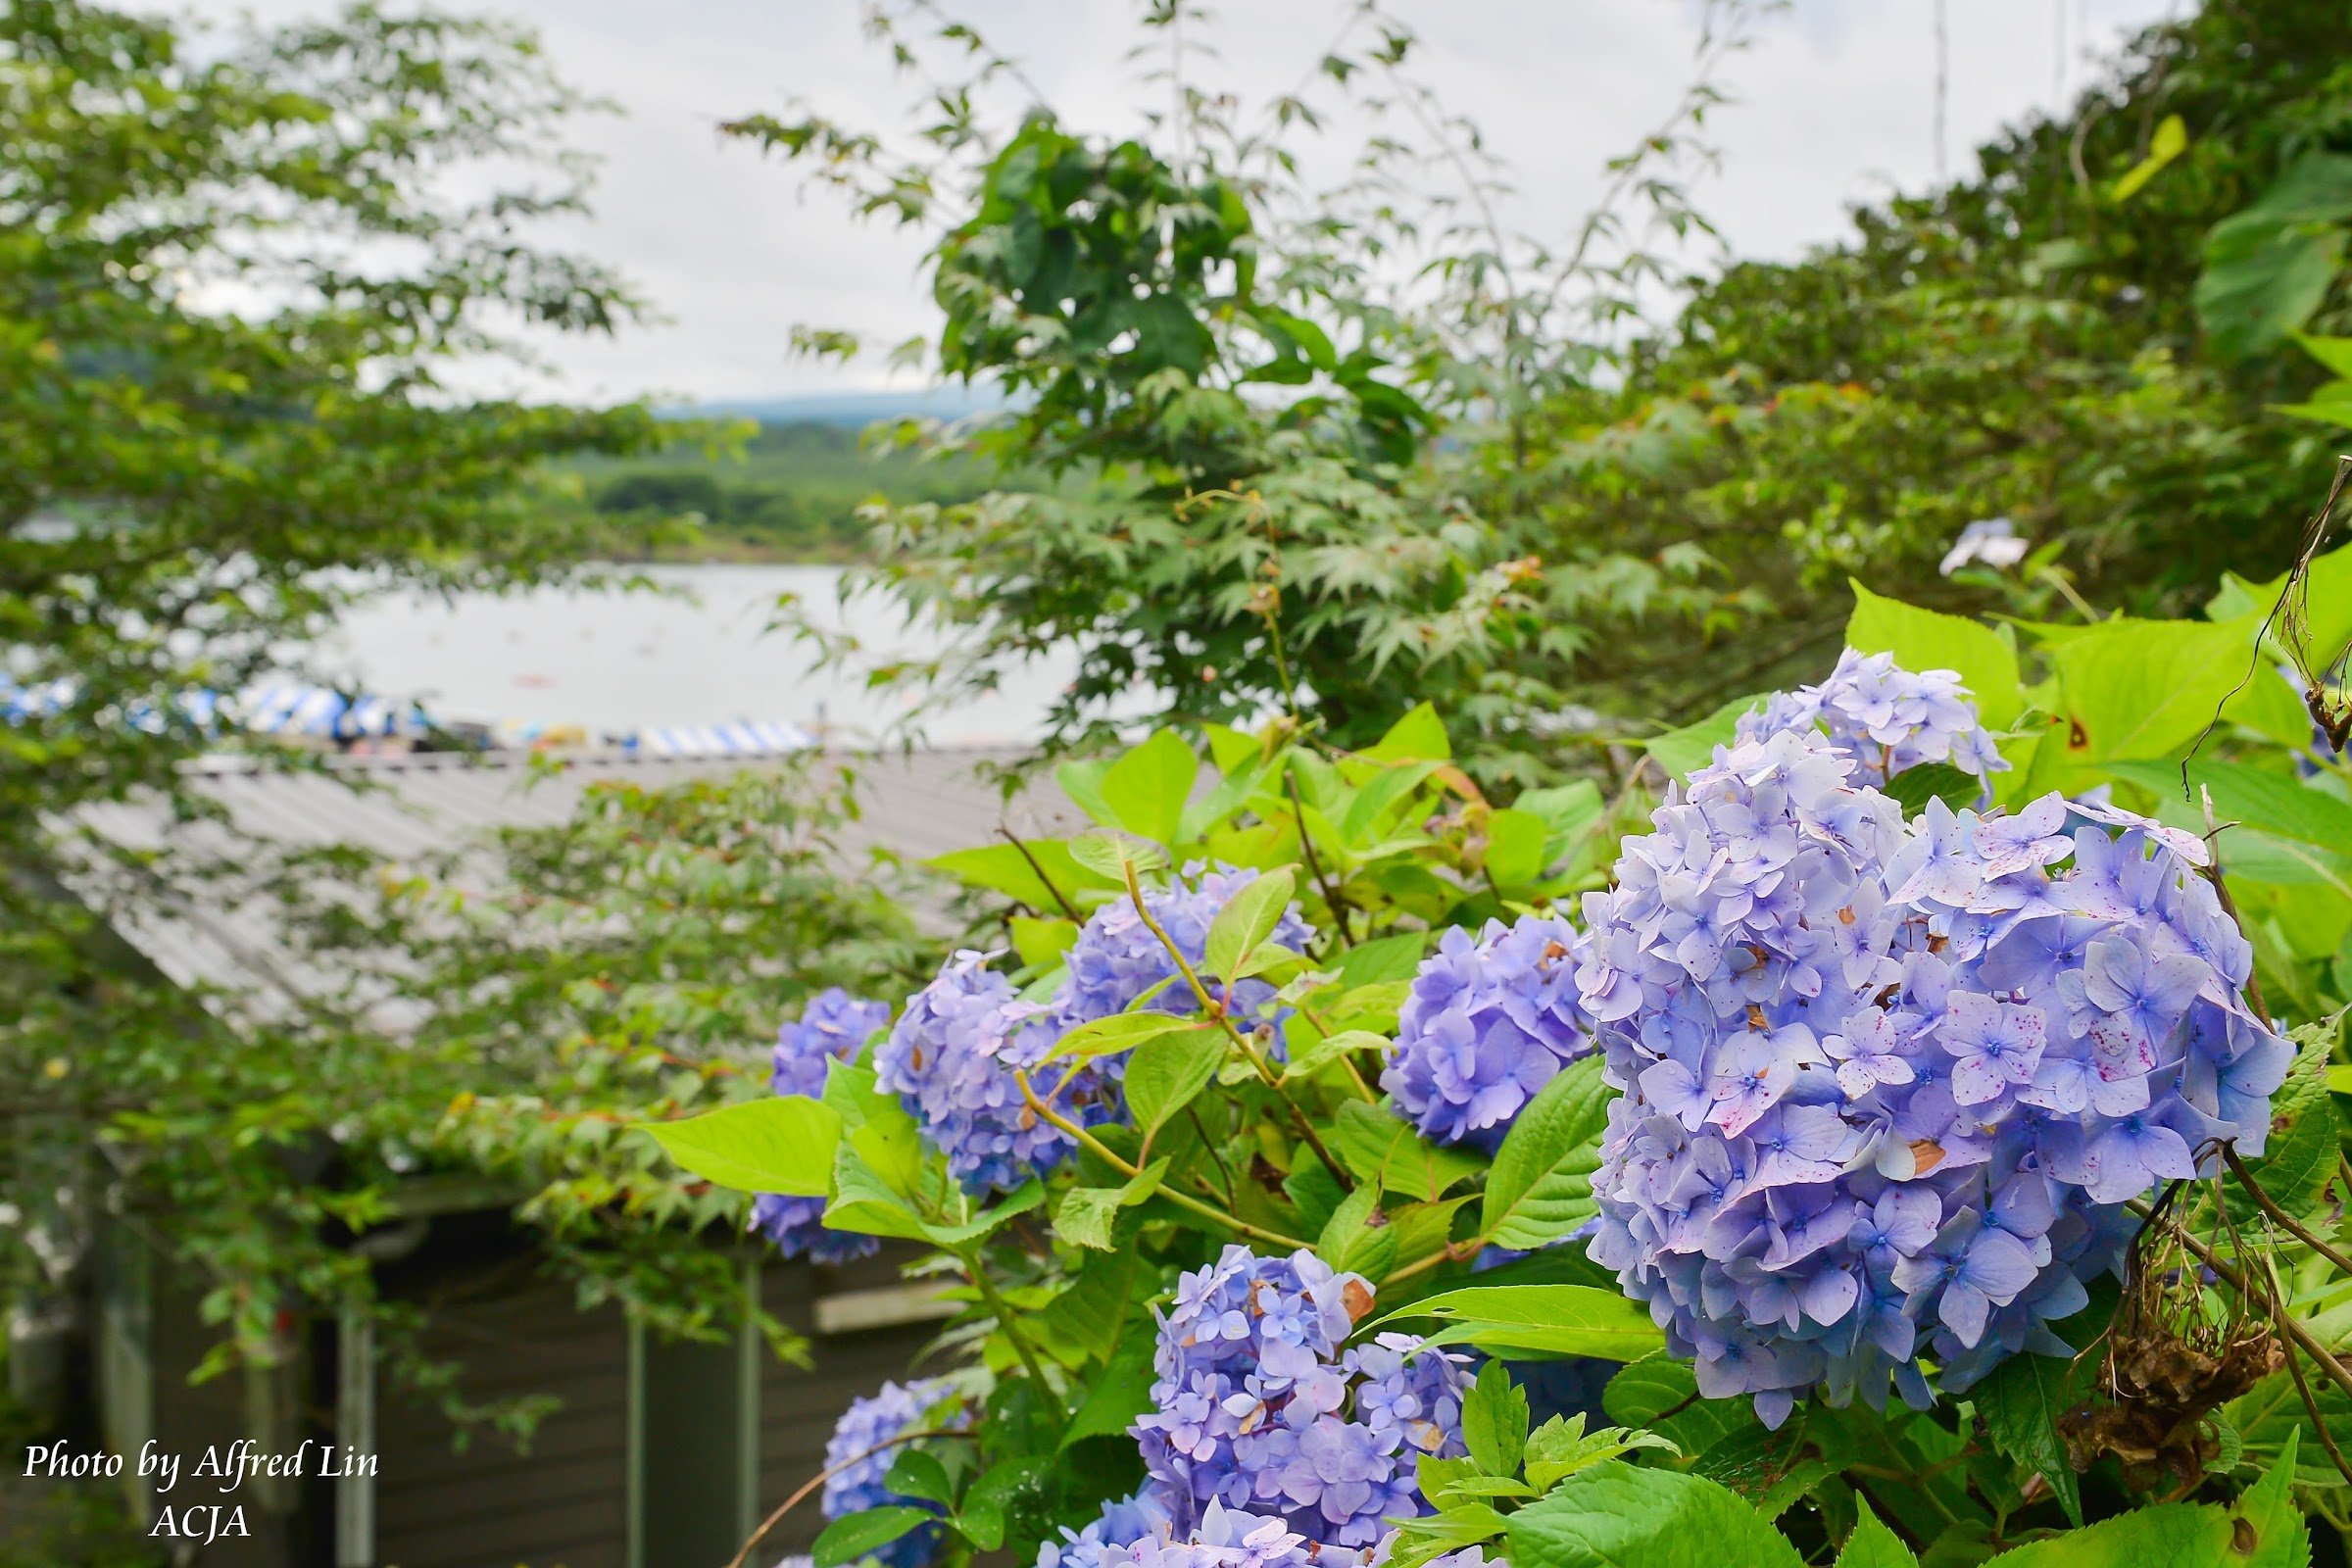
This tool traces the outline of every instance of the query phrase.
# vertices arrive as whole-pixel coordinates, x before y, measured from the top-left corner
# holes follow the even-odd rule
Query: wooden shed
[[[523,1450],[491,1434],[458,1446],[445,1412],[394,1395],[365,1321],[289,1323],[283,1364],[191,1387],[188,1378],[210,1342],[192,1296],[127,1225],[108,1224],[96,1240],[85,1314],[90,1426],[108,1450],[136,1455],[149,1444],[189,1457],[248,1441],[257,1451],[307,1454],[301,1477],[245,1479],[231,1494],[184,1473],[169,1494],[133,1474],[122,1478],[130,1507],[150,1525],[193,1500],[242,1506],[245,1532],[172,1556],[225,1568],[724,1568],[754,1525],[819,1470],[830,1428],[851,1399],[904,1376],[950,1307],[900,1275],[905,1250],[842,1268],[785,1261],[763,1247],[738,1241],[741,1286],[811,1343],[811,1368],[782,1364],[752,1331],[725,1345],[664,1343],[609,1305],[584,1309],[550,1272],[529,1232],[512,1223],[504,1195],[445,1176],[396,1195],[397,1221],[364,1239],[384,1297],[423,1308],[426,1351],[463,1363],[469,1396],[544,1396],[556,1401]],[[557,778],[536,777],[524,759],[433,756],[345,760],[324,776],[224,767],[207,783],[243,827],[295,843],[353,843],[397,856],[490,828],[560,821],[589,782],[613,776],[655,787],[746,762],[600,754],[578,758]],[[1006,811],[996,788],[975,776],[982,754],[935,753],[859,760],[864,813],[843,848],[855,856],[877,844],[915,858],[985,841]],[[172,980],[258,995],[304,985],[302,966],[246,909],[195,900],[173,917],[121,933]],[[118,844],[146,847],[177,828],[135,804],[92,807],[86,819]],[[764,1540],[751,1568],[808,1549],[821,1521],[811,1504]],[[1067,830],[1024,806],[1015,816],[1027,834]],[[368,789],[347,788],[342,772],[363,772]]]

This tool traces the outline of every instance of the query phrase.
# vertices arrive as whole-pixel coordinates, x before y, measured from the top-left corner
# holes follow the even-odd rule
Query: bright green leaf
[[[756,1100],[679,1121],[635,1124],[657,1141],[675,1162],[709,1182],[747,1192],[821,1198],[828,1192],[835,1151],[842,1139],[842,1116],[830,1106],[802,1095]]]
[[[1146,839],[1162,844],[1177,843],[1183,813],[1198,775],[1199,761],[1192,748],[1173,730],[1161,729],[1112,763],[1101,776],[1101,800],[1114,814],[1118,825]]]
[[[1509,1516],[1506,1557],[1513,1568],[1800,1568],[1802,1559],[1790,1543],[1729,1489],[1701,1476],[1612,1461],[1571,1475],[1544,1498]]]
[[[1528,1395],[1513,1381],[1501,1361],[1490,1360],[1481,1367],[1475,1383],[1462,1401],[1462,1436],[1470,1456],[1486,1476],[1514,1477],[1521,1468],[1530,1427]]]
[[[1545,848],[1550,834],[1544,820],[1530,812],[1506,808],[1491,812],[1487,822],[1488,844],[1485,863],[1487,872],[1496,886],[1505,889],[1525,887],[1539,880],[1546,868]]]
[[[1385,1105],[1376,1106],[1355,1099],[1341,1105],[1330,1141],[1337,1156],[1357,1180],[1409,1199],[1434,1201],[1458,1181],[1476,1173],[1484,1163],[1477,1155],[1455,1148],[1433,1145]]]
[[[1362,760],[1379,761],[1450,760],[1452,754],[1445,728],[1432,704],[1424,702],[1411,710],[1389,729],[1377,745],[1357,754]]]
[[[1563,1067],[1521,1111],[1497,1152],[1488,1180],[1479,1232],[1490,1245],[1525,1251],[1556,1242],[1589,1220],[1595,1211],[1590,1177],[1598,1164],[1600,1137],[1614,1093],[1601,1079],[1601,1059],[1592,1055]]]
[[[1221,1031],[1202,1030],[1191,1033],[1161,1036],[1140,1046],[1130,1059],[1124,1074],[1124,1091],[1133,1121],[1147,1143],[1166,1121],[1184,1108],[1207,1084],[1226,1055],[1228,1043]]]
[[[914,1529],[940,1517],[933,1509],[896,1505],[862,1511],[836,1519],[819,1534],[811,1548],[815,1568],[834,1568],[863,1558]]]
[[[1918,1568],[1918,1558],[1907,1545],[1877,1518],[1866,1500],[1857,1498],[1857,1520],[1836,1561],[1836,1568]]]
[[[1857,581],[1850,584],[1857,603],[1846,629],[1846,645],[1864,654],[1890,653],[1899,666],[1915,674],[1937,668],[1954,670],[1975,699],[1981,717],[1989,729],[2007,728],[2025,706],[2017,658],[2011,644],[1998,632],[1981,622],[1913,606],[1876,594]]]
[[[1229,980],[1244,974],[1243,964],[1275,930],[1290,906],[1296,883],[1293,872],[1286,867],[1262,873],[1233,893],[1213,920],[1206,936],[1202,968],[1206,974]]]

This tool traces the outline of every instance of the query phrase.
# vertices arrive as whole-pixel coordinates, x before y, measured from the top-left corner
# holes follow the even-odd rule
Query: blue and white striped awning
[[[808,749],[816,744],[813,736],[798,726],[786,723],[741,721],[721,725],[652,728],[638,730],[623,743],[625,748],[652,756],[684,758],[777,755]]]
[[[246,728],[258,733],[346,737],[380,736],[420,732],[429,726],[422,710],[416,705],[369,695],[347,696],[332,689],[281,681],[254,688],[223,708]]]

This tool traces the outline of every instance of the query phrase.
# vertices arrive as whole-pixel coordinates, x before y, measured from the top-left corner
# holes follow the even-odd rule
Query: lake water
[[[909,626],[887,602],[868,600],[837,607],[838,567],[712,564],[645,567],[662,592],[585,593],[545,590],[508,597],[470,596],[455,601],[386,598],[356,611],[315,651],[318,667],[378,696],[418,699],[437,719],[581,726],[611,735],[646,727],[780,720],[876,736],[906,716],[908,699],[867,692],[855,671],[815,671],[813,650],[769,627],[781,597],[796,594],[827,626],[850,630],[874,658],[936,655],[945,645],[937,632]],[[1039,734],[1047,704],[1074,677],[1074,654],[1041,661],[1007,678],[1003,690],[930,717],[923,736],[934,745],[1024,742]]]

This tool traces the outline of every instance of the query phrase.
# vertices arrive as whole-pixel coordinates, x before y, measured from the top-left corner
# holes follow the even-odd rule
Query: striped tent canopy
[[[421,733],[430,726],[420,706],[370,695],[349,696],[327,688],[292,682],[276,682],[253,688],[222,708],[247,730],[267,734],[298,734],[349,738]]]
[[[685,758],[775,755],[808,749],[816,744],[813,736],[798,726],[786,723],[741,721],[729,724],[640,729],[623,742],[624,748],[651,756]]]

